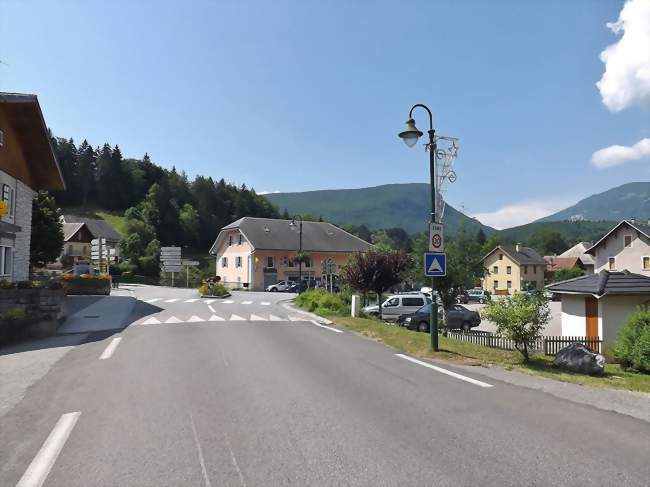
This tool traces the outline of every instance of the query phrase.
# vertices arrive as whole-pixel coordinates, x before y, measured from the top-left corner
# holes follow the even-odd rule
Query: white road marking
[[[206,320],[202,318],[195,315],[193,315],[186,321],[189,322],[203,322]]]
[[[188,299],[183,302],[187,303],[192,303],[198,301],[198,298],[194,298],[196,299]]]
[[[253,314],[251,314],[250,319],[250,321],[268,321],[267,319],[257,315]]]
[[[223,321],[225,320],[221,317],[214,314],[207,320],[211,322],[218,321]]]
[[[174,316],[173,316],[169,318],[164,322],[167,323],[181,323],[182,321]]]
[[[150,318],[139,324],[141,324],[141,325],[160,324],[161,322],[155,317],[150,317]]]
[[[240,304],[247,305],[249,305],[253,303],[252,301],[244,301]]]
[[[232,314],[229,321],[246,321],[245,318],[242,317],[238,315]]]
[[[217,311],[210,305],[208,305],[208,309],[209,308],[211,312],[215,313]]]
[[[232,304],[235,302],[232,300],[225,300],[221,302],[224,304]]]
[[[148,303],[152,303],[158,301],[159,301],[163,298],[152,298],[144,300],[144,302]]]
[[[113,339],[105,349],[101,355],[99,359],[104,360],[110,358],[121,341],[123,337],[115,337],[117,338],[113,338]]]
[[[326,329],[337,333],[341,333],[343,332],[342,330],[327,326],[320,323],[314,320],[311,320],[311,323],[315,324],[315,325]]]
[[[82,412],[70,412],[62,415],[47,438],[39,451],[15,487],[41,487],[46,479],[50,471],[67,440],[79,417]]]
[[[167,303],[171,303],[176,302],[180,300],[180,298],[174,298],[166,300],[163,302]]]
[[[450,376],[470,383],[481,387],[488,388],[494,387],[492,385],[457,373],[451,371],[420,360],[414,358],[403,354],[396,354],[396,356],[431,369],[436,371]]]
[[[260,305],[265,306],[269,306],[270,304],[270,302],[266,302],[264,301],[260,303]]]
[[[209,305],[216,301],[216,299],[209,299],[204,302]]]
[[[247,487],[247,485],[243,476],[243,474],[239,466],[233,451],[231,447],[230,442],[228,436],[226,432],[224,432],[224,435],[226,440],[226,444],[230,453],[233,464],[239,476],[241,487]]]
[[[290,321],[309,321],[301,317],[295,316],[290,315],[289,318]]]
[[[269,318],[270,321],[286,321],[281,318],[271,314]]]
[[[206,487],[211,487],[211,483],[208,476],[204,458],[201,446],[199,440],[195,425],[191,413],[190,416],[190,420],[195,442],[198,452],[200,464],[202,472]]]

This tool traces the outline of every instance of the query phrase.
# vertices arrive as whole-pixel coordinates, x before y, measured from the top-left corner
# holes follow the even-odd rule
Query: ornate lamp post
[[[303,221],[301,215],[294,215],[290,224],[291,228],[296,226],[296,219],[300,220],[299,221],[299,249],[298,253],[299,259],[299,289],[301,289],[302,283],[302,231]]]
[[[423,134],[415,125],[415,121],[412,117],[413,111],[417,108],[422,108],[427,112],[429,120],[429,142],[425,148],[429,153],[431,197],[431,209],[430,222],[435,223],[440,223],[444,206],[444,201],[441,195],[440,187],[446,179],[453,183],[457,177],[451,168],[457,154],[457,139],[448,137],[436,137],[433,125],[432,111],[425,104],[416,104],[410,109],[404,130],[398,134],[408,147],[413,147]],[[438,309],[435,291],[435,278],[432,278],[432,303],[430,317],[431,347],[435,351],[439,351],[438,338]],[[437,141],[444,140],[451,144],[450,149],[438,151]],[[442,174],[440,178],[437,173],[436,159],[443,160]]]

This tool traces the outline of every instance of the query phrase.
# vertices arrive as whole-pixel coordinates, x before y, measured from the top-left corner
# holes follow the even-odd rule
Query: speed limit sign
[[[430,223],[429,240],[429,251],[434,252],[444,252],[444,236],[443,225],[435,223]]]

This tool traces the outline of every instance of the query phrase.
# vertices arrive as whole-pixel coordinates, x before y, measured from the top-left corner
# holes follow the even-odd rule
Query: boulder
[[[604,356],[588,348],[584,345],[580,343],[573,343],[559,351],[556,355],[553,364],[559,368],[578,373],[592,375],[603,375],[606,360]]]

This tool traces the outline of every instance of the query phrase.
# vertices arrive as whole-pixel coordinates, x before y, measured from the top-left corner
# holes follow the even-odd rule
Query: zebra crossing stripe
[[[181,323],[182,321],[174,316],[173,316],[169,318],[164,322],[167,323]]]
[[[284,321],[283,319],[277,316],[271,314],[269,317],[269,320],[272,321]]]
[[[232,314],[229,321],[246,321],[245,318],[242,317],[238,315]]]
[[[221,302],[223,302],[223,304],[232,304],[235,302],[231,300],[225,300]]]
[[[261,302],[260,305],[265,306],[269,306],[270,304],[270,302]]]
[[[289,316],[289,320],[292,321],[306,321],[308,320],[301,318],[303,317],[293,316]]]
[[[244,301],[240,304],[248,305],[254,303],[251,301]]]
[[[180,300],[180,298],[173,298],[171,299],[166,300],[163,302],[168,303],[172,303]]]
[[[155,317],[151,317],[141,323],[139,324],[143,325],[160,324],[161,322]]]
[[[142,302],[150,303],[157,302],[155,301],[159,301],[163,298],[149,298],[151,299],[146,299]]]
[[[201,322],[205,321],[204,319],[199,317],[195,315],[193,315],[186,321],[189,322]]]
[[[209,299],[204,302],[209,305],[218,300],[214,299]]]
[[[198,301],[198,298],[194,298],[196,299],[188,299],[183,302],[187,303],[192,303]]]
[[[268,321],[267,319],[257,315],[253,314],[251,314],[250,319],[250,321]]]

